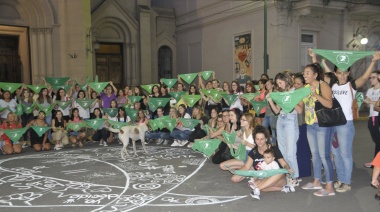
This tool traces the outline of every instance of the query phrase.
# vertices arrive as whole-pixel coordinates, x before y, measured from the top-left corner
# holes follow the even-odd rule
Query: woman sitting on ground
[[[72,144],[72,147],[76,147],[77,142],[79,145],[79,147],[83,147],[83,143],[82,142],[86,137],[86,131],[85,129],[81,129],[78,131],[70,131],[69,134],[69,139]],[[70,123],[79,123],[83,122],[83,119],[79,116],[79,112],[78,108],[74,108],[73,107],[71,116],[69,122]]]
[[[42,150],[47,151],[49,151],[51,147],[51,144],[47,137],[48,137],[48,131],[47,131],[43,134],[40,137],[34,130],[30,130],[31,144],[32,148],[36,151],[38,152]],[[47,122],[45,121],[46,115],[44,111],[40,111],[37,116],[37,118],[29,122],[28,126],[38,126],[40,127],[49,126]]]
[[[21,153],[22,149],[22,147],[19,141],[15,142],[12,142],[8,136],[5,133],[1,132],[0,143],[0,147],[5,154],[9,155],[15,153]],[[22,125],[18,121],[16,114],[12,112],[8,112],[7,119],[1,124],[0,129],[0,130],[17,129],[22,128]]]
[[[52,139],[55,144],[54,150],[59,150],[63,148],[63,146],[68,144],[68,140],[66,128],[67,124],[66,120],[64,120],[62,111],[58,110],[57,109],[56,114],[54,119],[52,119]]]

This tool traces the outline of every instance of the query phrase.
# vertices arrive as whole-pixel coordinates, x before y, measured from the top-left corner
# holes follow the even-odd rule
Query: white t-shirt
[[[254,144],[254,140],[252,134],[252,133],[247,137],[246,138],[245,132],[244,130],[243,135],[243,140],[247,141],[251,144]],[[245,146],[246,150],[249,150],[249,152],[252,148],[248,146]]]
[[[368,90],[366,94],[366,97],[370,98],[373,101],[378,101],[380,97],[380,89],[375,89],[372,87],[369,89]],[[369,117],[378,116],[378,112],[374,110],[374,104],[370,104]]]
[[[263,161],[260,166],[260,169],[263,170],[271,170],[278,169],[280,168],[277,162],[276,161],[272,161],[272,162],[268,164],[264,161]]]
[[[14,99],[10,99],[12,100],[9,102],[7,102],[2,99],[0,99],[0,106],[1,108],[5,108],[5,107],[9,106],[10,110],[12,110],[14,112],[16,111],[17,103]],[[6,119],[10,111],[7,109],[5,110],[0,113],[1,117],[1,118]]]
[[[85,109],[82,107],[75,101],[74,106],[76,108],[78,108],[79,114],[79,116],[83,118],[84,119],[89,119],[90,117],[90,115],[89,108]]]
[[[243,111],[243,106],[242,106],[240,98],[238,97],[235,102],[231,105],[230,104],[230,109],[237,108],[241,111]],[[234,95],[237,95],[244,94],[241,92],[238,93]]]
[[[334,84],[332,88],[332,90],[333,94],[340,104],[347,121],[352,120],[353,120],[352,108],[352,104],[353,100],[352,95],[355,97],[356,93],[356,91],[354,88],[352,89],[353,93],[354,94],[351,94],[351,90],[350,83],[352,82],[349,82],[343,85]]]

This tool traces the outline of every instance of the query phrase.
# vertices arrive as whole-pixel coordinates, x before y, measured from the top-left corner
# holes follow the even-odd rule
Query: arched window
[[[167,46],[161,46],[158,51],[158,79],[165,78],[169,79],[172,78],[172,57],[172,50]]]

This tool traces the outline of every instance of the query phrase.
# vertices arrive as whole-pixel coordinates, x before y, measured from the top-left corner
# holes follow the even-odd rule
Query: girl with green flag
[[[8,155],[15,153],[17,154],[22,152],[22,147],[20,143],[18,142],[11,141],[11,140],[6,134],[2,132],[2,130],[17,129],[22,128],[21,124],[18,121],[18,119],[15,113],[11,112],[9,112],[7,116],[7,119],[1,124],[0,129],[0,147],[3,152],[4,153]]]
[[[193,107],[193,110],[192,119],[196,120],[200,120],[200,124],[199,122],[194,128],[194,130],[189,136],[189,140],[188,138],[189,143],[188,143],[187,147],[191,148],[193,145],[195,141],[195,139],[199,139],[204,137],[207,135],[205,131],[202,128],[202,127],[204,123],[208,123],[209,117],[203,113],[202,109],[200,105],[197,105]]]
[[[265,107],[265,115],[262,122],[262,125],[268,129],[268,131],[270,126],[271,137],[270,141],[272,144],[273,145],[277,145],[276,130],[277,121],[277,117],[273,112],[268,103]],[[268,79],[265,85],[266,91],[266,95],[274,91],[275,83],[274,85],[273,79]]]
[[[238,95],[243,94],[243,91],[242,93],[241,88],[238,82],[236,81],[232,81],[231,84],[231,89],[230,93],[234,95]],[[243,106],[242,106],[240,98],[237,98],[236,101],[235,101],[231,104],[230,105],[230,109],[236,108],[240,110],[241,111],[243,111]]]
[[[8,106],[8,109],[6,109],[1,112],[0,113],[0,120],[6,120],[8,115],[10,112],[14,112],[16,111],[17,103],[11,96],[11,92],[7,90],[5,91],[4,91],[1,99],[0,100],[0,108],[7,108]]]
[[[54,101],[58,101],[62,102],[69,101],[70,99],[71,93],[67,94],[66,95],[66,91],[62,88],[59,88],[57,92],[57,94],[53,99]],[[63,108],[57,104],[55,108],[55,111],[59,110],[62,111],[63,115],[63,118],[67,121],[69,120],[70,116],[71,103],[70,105]]]
[[[49,151],[51,147],[50,141],[48,139],[48,131],[47,131],[40,136],[34,131],[36,130],[30,130],[31,144],[32,148],[37,152],[41,151]],[[47,122],[45,121],[46,115],[44,111],[40,111],[37,116],[37,118],[29,122],[28,125],[30,127],[34,126],[39,127],[47,127],[49,126]]]
[[[189,142],[185,140],[191,133],[191,129],[186,128],[182,125],[184,124],[178,120],[175,128],[170,134],[171,137],[175,139],[174,140],[171,146],[184,146],[184,145]],[[186,118],[190,119],[191,117],[186,111],[186,107],[184,104],[180,104],[178,108],[178,118]]]
[[[90,111],[89,109],[90,114],[90,118],[93,119],[95,117],[94,112],[95,109],[98,108],[102,108],[102,101],[100,97],[96,91],[89,92],[91,95],[91,99],[95,99],[94,103],[90,106]]]
[[[42,88],[39,93],[38,96],[37,100],[36,102],[41,106],[45,108],[47,108],[51,106],[52,103],[53,105],[53,101],[50,95],[49,94],[49,90],[46,88]],[[48,125],[51,125],[52,118],[52,114],[50,113],[51,114],[46,114],[46,119],[45,119]]]
[[[265,79],[261,79],[258,81],[259,91],[257,91],[261,94],[257,96],[254,99],[254,101],[260,101],[260,102],[265,100],[265,96],[269,93],[266,90],[266,84],[267,80]],[[260,111],[256,111],[256,121],[258,124],[262,124],[264,117],[265,117],[266,107],[263,107]]]
[[[107,143],[107,142],[108,137],[109,139],[110,133],[107,129],[107,123],[108,122],[104,121],[101,126],[98,127],[98,128],[92,136],[92,140],[95,142],[98,142],[99,140],[99,145],[102,146],[108,146]],[[103,115],[100,109],[99,108],[95,108],[94,111],[94,115],[95,115],[94,119],[103,119]]]
[[[74,131],[70,129],[68,133],[70,142],[72,143],[72,147],[76,147],[76,144],[80,145],[79,146],[79,147],[83,147],[83,143],[82,142],[86,137],[86,130],[83,128],[79,129],[81,130],[75,131]],[[78,108],[73,108],[71,114],[70,118],[68,123],[73,123],[78,124],[83,122],[84,120],[79,116],[79,112]]]
[[[22,127],[24,127],[34,118],[33,114],[34,106],[34,101],[32,97],[31,92],[29,88],[25,88],[22,90],[22,94],[19,100],[19,104],[21,104],[23,109],[23,114],[22,112],[21,119]],[[23,147],[26,147],[26,142],[29,141],[30,141],[30,137],[29,130],[24,134],[23,139],[24,137],[24,142]]]
[[[85,120],[90,118],[90,112],[89,108],[92,106],[95,106],[96,102],[96,100],[92,103],[88,105],[90,106],[81,106],[84,105],[79,103],[83,103],[78,101],[85,100],[86,100],[86,96],[85,92],[83,90],[79,90],[79,91],[75,100],[73,101],[72,108],[78,108],[79,112],[79,116],[83,118]],[[86,102],[88,101],[84,101]]]
[[[66,120],[64,120],[62,111],[58,110],[57,112],[56,110],[56,115],[54,119],[52,119],[52,129],[51,127],[52,133],[52,140],[55,145],[54,150],[59,150],[63,148],[63,146],[68,144],[68,138],[66,129],[67,125],[67,124]]]

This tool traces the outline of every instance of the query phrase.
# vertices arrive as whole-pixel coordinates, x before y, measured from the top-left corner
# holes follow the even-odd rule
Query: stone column
[[[47,28],[45,29],[46,45],[46,62],[47,76],[54,76],[58,74],[56,73],[54,73],[53,66],[53,55],[52,38],[52,28]]]

